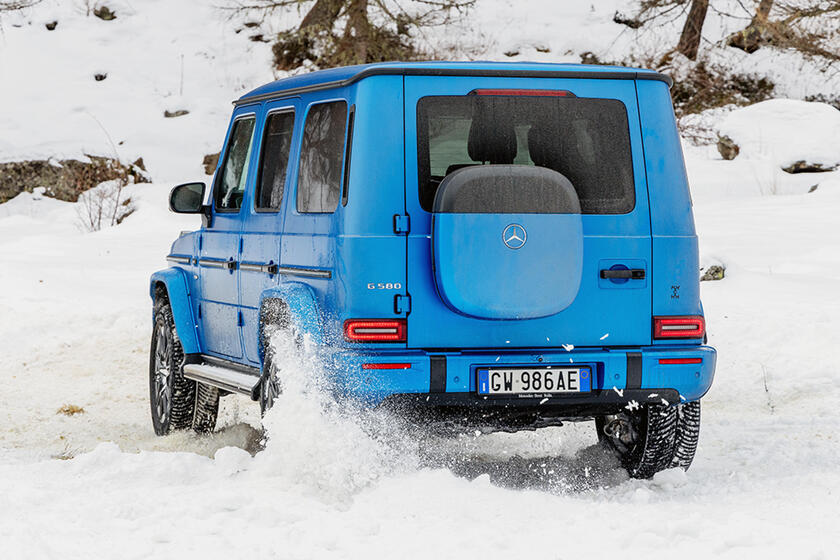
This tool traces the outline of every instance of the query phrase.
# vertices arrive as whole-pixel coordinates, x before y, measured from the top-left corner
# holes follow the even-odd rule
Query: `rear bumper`
[[[499,409],[540,410],[567,418],[586,417],[615,411],[632,404],[663,403],[673,404],[698,400],[706,393],[712,384],[716,362],[716,350],[708,346],[668,346],[612,349],[553,349],[445,352],[414,350],[377,351],[368,353],[357,351],[337,351],[330,358],[337,389],[343,394],[372,406],[431,407],[454,412],[467,409],[486,412]],[[539,366],[588,365],[592,372],[592,392],[584,393],[520,398],[479,396],[476,392],[477,369],[484,366],[496,367],[505,365],[531,367]],[[398,364],[397,369],[365,369],[366,364],[381,368],[383,364]],[[697,363],[672,363],[685,359],[701,362]]]

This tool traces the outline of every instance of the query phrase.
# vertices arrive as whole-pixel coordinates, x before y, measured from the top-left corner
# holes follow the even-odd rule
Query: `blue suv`
[[[277,330],[304,334],[320,345],[336,397],[392,409],[408,418],[440,427],[516,431],[594,418],[600,441],[615,452],[633,477],[646,477],[671,466],[689,467],[697,445],[701,399],[712,383],[717,353],[705,344],[705,324],[699,295],[698,248],[685,169],[669,93],[670,79],[652,71],[615,67],[522,63],[434,63],[381,63],[333,69],[283,79],[254,90],[237,100],[211,189],[198,182],[174,188],[169,205],[174,212],[200,214],[203,227],[176,239],[167,258],[172,266],[151,276],[154,319],[150,366],[151,409],[155,431],[162,435],[174,429],[213,430],[220,396],[243,392],[269,409],[281,387],[268,338]]]

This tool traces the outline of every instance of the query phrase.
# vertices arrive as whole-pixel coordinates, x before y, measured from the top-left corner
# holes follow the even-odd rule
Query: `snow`
[[[738,158],[724,162],[713,147],[685,146],[703,263],[725,264],[726,278],[701,284],[711,343],[719,352],[716,381],[704,401],[700,446],[692,469],[663,471],[649,481],[631,480],[596,444],[591,422],[518,434],[475,434],[445,440],[409,432],[394,417],[339,407],[323,393],[310,349],[283,348],[286,390],[262,426],[257,405],[235,395],[224,398],[215,434],[154,437],[148,411],[149,274],[167,266],[164,257],[179,231],[197,228],[198,218],[168,213],[166,199],[172,184],[202,178],[201,155],[219,149],[233,97],[271,78],[269,45],[249,41],[240,21],[208,2],[152,0],[110,3],[118,18],[109,23],[84,15],[83,3],[46,0],[24,16],[4,17],[0,46],[0,159],[80,157],[83,153],[143,157],[155,182],[127,188],[138,209],[119,226],[88,234],[79,225],[77,205],[26,192],[0,206],[0,549],[9,558],[145,558],[149,557],[388,558],[612,558],[629,555],[650,558],[833,558],[840,543],[838,534],[840,358],[836,341],[840,328],[839,173],[788,175],[779,168],[790,157],[828,161],[837,155],[836,115],[816,103],[774,101],[709,118],[743,142]],[[661,39],[656,30],[638,36],[609,21],[627,2],[570,3],[563,22],[510,11],[511,1],[487,0],[456,39],[464,53],[486,38],[487,59],[575,60],[582,49],[609,56],[643,48]],[[788,95],[837,85],[817,72],[796,66],[794,55],[761,51],[737,63],[773,67]],[[164,109],[190,109],[190,115],[164,120]],[[85,410],[71,417],[56,412],[67,403]],[[180,54],[184,55],[184,94],[180,93]],[[48,33],[42,23],[56,19],[59,27]],[[102,71],[109,77],[96,83],[90,74]],[[537,8],[555,6],[547,0],[533,0]],[[721,23],[713,14],[707,33]]]
[[[826,168],[836,167],[840,162],[840,146],[836,141],[840,136],[840,111],[829,105],[789,99],[773,99],[732,111],[719,126],[720,133],[733,139],[741,150],[739,157],[768,159],[779,167],[786,167],[798,161],[821,165]]]

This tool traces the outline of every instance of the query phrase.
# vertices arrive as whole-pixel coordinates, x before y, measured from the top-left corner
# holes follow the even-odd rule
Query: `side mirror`
[[[204,212],[203,203],[206,186],[204,183],[187,183],[176,186],[171,191],[169,204],[171,212],[186,214],[199,214]]]

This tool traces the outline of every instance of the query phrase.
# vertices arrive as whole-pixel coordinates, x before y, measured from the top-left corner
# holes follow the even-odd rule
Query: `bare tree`
[[[427,27],[448,23],[474,5],[476,0],[238,0],[230,6],[240,12],[255,12],[263,18],[277,9],[306,8],[306,13],[298,27],[280,32],[273,47],[275,64],[278,69],[287,70],[299,67],[307,60],[319,66],[334,66],[394,60],[407,60],[418,58],[419,54],[414,42],[416,33]]]
[[[702,36],[702,31],[709,5],[709,0],[692,0],[688,15],[683,28],[681,34],[677,48],[678,51],[691,60],[696,60]]]

